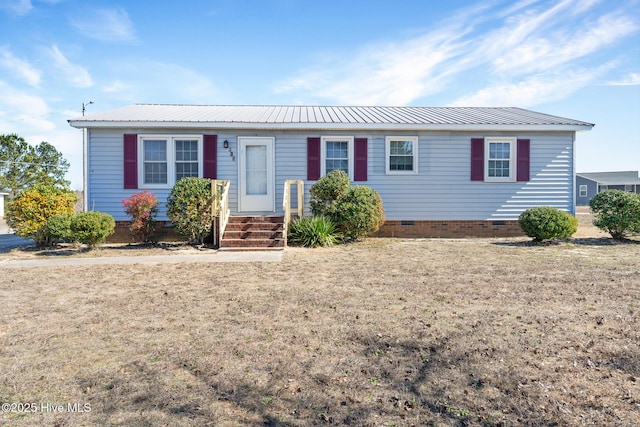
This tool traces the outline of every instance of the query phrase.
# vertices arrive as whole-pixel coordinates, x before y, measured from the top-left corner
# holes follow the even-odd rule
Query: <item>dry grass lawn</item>
[[[289,247],[280,264],[142,265],[110,267],[10,269],[0,275],[0,402],[15,404],[0,415],[1,425],[274,426],[342,425],[391,426],[640,425],[640,243],[616,243],[591,228],[583,216],[578,237],[555,245],[532,245],[525,239],[406,240],[374,238],[358,244],[311,250]],[[35,412],[19,412],[19,403],[36,402]],[[68,402],[91,412],[69,412]],[[2,257],[29,256],[10,252]]]

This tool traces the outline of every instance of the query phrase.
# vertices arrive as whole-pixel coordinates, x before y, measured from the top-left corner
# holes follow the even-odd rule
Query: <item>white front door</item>
[[[239,137],[239,203],[238,210],[242,212],[273,212],[275,208],[274,175],[274,137]]]

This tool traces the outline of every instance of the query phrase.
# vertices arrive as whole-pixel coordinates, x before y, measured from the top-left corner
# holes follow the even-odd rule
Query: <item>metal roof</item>
[[[580,173],[576,173],[576,176],[582,177],[601,184],[610,185],[640,184],[640,180],[638,171],[616,171],[614,172],[598,172]]]
[[[109,127],[134,127],[223,128],[254,129],[354,129],[473,130],[480,129],[503,130],[590,130],[594,124],[513,107],[394,107],[372,106],[301,106],[267,105],[181,105],[156,104],[137,104],[69,120],[70,125],[78,128]]]

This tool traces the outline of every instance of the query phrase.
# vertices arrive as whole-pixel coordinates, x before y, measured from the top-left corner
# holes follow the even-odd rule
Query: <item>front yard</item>
[[[167,265],[139,264],[122,269],[107,267],[13,269],[0,275],[0,402],[5,404],[0,419],[2,425],[260,425],[283,426],[332,425],[407,426],[438,425],[640,425],[640,243],[616,243],[590,229],[584,219],[576,239],[553,245],[530,245],[526,239],[410,240],[374,239],[355,244],[315,250],[288,248],[281,263],[197,265]]]

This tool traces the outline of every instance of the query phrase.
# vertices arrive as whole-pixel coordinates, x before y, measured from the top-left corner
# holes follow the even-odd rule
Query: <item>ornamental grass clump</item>
[[[336,230],[335,224],[329,218],[322,216],[314,216],[312,217],[305,217],[296,219],[289,224],[288,237],[289,243],[305,247],[318,247],[331,246],[337,243],[339,239]]]
[[[536,207],[525,210],[520,216],[518,221],[520,226],[527,236],[532,237],[534,241],[538,242],[555,239],[568,238],[577,231],[578,219],[566,212],[553,207],[544,206],[542,207]]]
[[[130,232],[137,241],[143,243],[155,243],[154,235],[156,226],[156,218],[158,211],[158,198],[152,193],[146,190],[133,194],[127,199],[122,199],[122,204],[126,213],[131,217],[131,222],[129,228]]]

